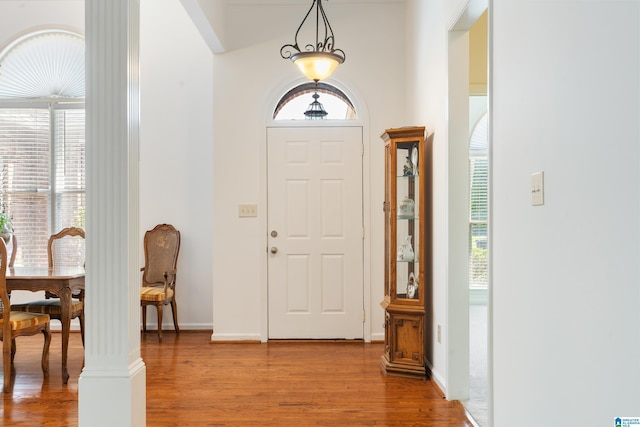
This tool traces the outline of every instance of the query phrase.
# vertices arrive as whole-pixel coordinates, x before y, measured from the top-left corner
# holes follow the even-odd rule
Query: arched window
[[[309,111],[311,104],[315,101],[314,94],[320,95],[317,100],[324,108],[327,114],[323,119],[353,120],[357,118],[355,109],[353,104],[346,94],[342,91],[334,86],[323,82],[316,83],[310,82],[297,86],[290,90],[281,98],[276,107],[273,116],[274,120],[302,120],[307,119],[309,115],[305,116],[305,112]]]
[[[67,31],[50,30],[31,33],[19,38],[0,51],[0,210],[8,214],[12,221],[19,244],[15,265],[47,266],[47,240],[49,235],[67,226],[84,227],[85,201],[85,122],[84,98],[85,94],[84,37]]]
[[[0,53],[0,99],[31,99],[84,98],[85,94],[84,40],[82,36],[67,31],[51,30],[32,33],[18,39],[12,43]]]

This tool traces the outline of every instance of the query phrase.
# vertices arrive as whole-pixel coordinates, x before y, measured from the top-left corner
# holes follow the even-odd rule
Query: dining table
[[[77,294],[84,290],[85,284],[85,267],[8,267],[6,278],[8,291],[24,290],[33,292],[40,291],[49,291],[60,297],[62,324],[62,382],[66,385],[69,377],[67,366],[67,358],[71,318],[72,300],[72,295]]]

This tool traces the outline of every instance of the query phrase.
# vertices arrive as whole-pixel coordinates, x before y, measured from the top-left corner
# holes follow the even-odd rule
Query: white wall
[[[213,57],[178,0],[143,0],[141,4],[141,122],[140,185],[140,234],[160,223],[171,223],[181,231],[182,242],[178,265],[178,283],[177,298],[180,327],[186,329],[210,329],[212,314],[212,198],[212,89]],[[35,29],[48,28],[67,28],[84,34],[84,1],[8,1],[0,0],[0,49],[17,37]],[[154,329],[157,322],[155,310],[149,309],[148,326]],[[170,310],[165,310],[164,323],[166,329],[173,329]],[[34,296],[23,293],[15,297],[20,300],[30,300]]]
[[[281,58],[279,52],[282,45],[293,41],[294,34],[308,6],[260,4],[232,4],[228,2],[225,21],[225,39],[230,41],[227,52],[216,56],[214,75],[214,201],[216,208],[214,215],[214,339],[266,339],[265,313],[266,255],[266,206],[261,198],[264,178],[266,131],[268,120],[279,97],[301,80],[298,70],[290,61]],[[370,241],[371,249],[370,295],[367,313],[370,317],[371,334],[374,339],[382,339],[383,312],[379,305],[383,295],[383,226],[382,205],[384,184],[383,167],[383,144],[379,136],[385,128],[417,124],[405,121],[404,44],[404,28],[396,23],[404,22],[404,7],[402,3],[331,2],[326,9],[336,36],[336,44],[347,53],[346,61],[337,69],[332,78],[357,96],[356,102],[365,109],[365,149],[369,151],[371,174],[369,187],[371,219]],[[239,203],[258,203],[258,218],[238,218]]]
[[[80,34],[84,34],[84,0],[53,1],[49,0],[35,1],[16,1],[0,0],[0,49],[4,48],[8,43],[25,34],[37,30],[51,28],[60,28],[74,31]]]
[[[494,426],[518,425],[612,425],[614,416],[640,414],[640,285],[638,237],[640,232],[639,120],[640,116],[640,10],[637,2],[592,1],[588,2],[493,0],[493,89],[490,96],[493,107],[492,245],[493,291],[493,342]],[[456,261],[447,257],[447,197],[452,190],[447,175],[449,137],[447,116],[448,27],[456,21],[461,1],[408,1],[408,116],[423,122],[435,132],[434,163],[435,201],[434,232],[435,255],[433,321],[444,326],[443,344],[433,343],[434,376],[446,390],[450,381],[448,365],[459,349],[447,342],[448,300],[452,284],[446,266]],[[530,173],[545,170],[545,206],[530,206]]]
[[[493,0],[493,149],[492,202],[493,316],[494,412],[495,426],[587,425],[592,426],[612,425],[615,416],[640,416],[640,244],[640,99],[640,4],[635,1],[559,1]],[[545,206],[530,206],[530,173],[544,170]]]
[[[178,0],[141,0],[141,127],[140,180],[140,229],[142,233],[160,223],[170,223],[181,231],[181,247],[179,256],[176,297],[180,327],[186,329],[210,329],[212,322],[212,218],[213,214],[212,185],[213,127],[212,123],[213,93],[213,56]],[[173,325],[169,309],[164,309],[163,328],[172,329]],[[154,309],[148,309],[148,326],[153,327],[157,320]]]
[[[407,4],[407,43],[409,47],[407,58],[407,91],[408,105],[407,114],[408,120],[425,125],[429,131],[434,133],[432,170],[433,186],[433,288],[432,299],[427,308],[427,325],[432,329],[426,333],[432,338],[427,356],[430,362],[433,377],[446,392],[448,380],[447,375],[447,336],[448,330],[446,305],[447,299],[448,269],[448,236],[447,225],[448,181],[447,174],[448,150],[447,141],[448,135],[446,115],[447,103],[447,42],[446,11],[444,1],[428,2],[416,0],[409,0]],[[442,326],[441,342],[437,343],[437,324]]]

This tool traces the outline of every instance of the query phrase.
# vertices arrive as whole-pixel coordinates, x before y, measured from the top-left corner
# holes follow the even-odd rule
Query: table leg
[[[62,374],[63,384],[67,384],[69,376],[67,366],[67,360],[69,336],[70,329],[72,300],[71,297],[71,290],[68,288],[64,288],[59,292],[60,304],[61,302],[62,344]]]

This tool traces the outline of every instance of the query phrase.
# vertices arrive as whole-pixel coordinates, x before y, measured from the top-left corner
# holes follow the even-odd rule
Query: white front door
[[[321,339],[338,338],[351,339],[363,337],[363,250],[362,127],[295,127],[291,128],[269,128],[267,141],[268,169],[268,240],[269,244],[268,281],[268,334],[270,339],[299,338]]]

